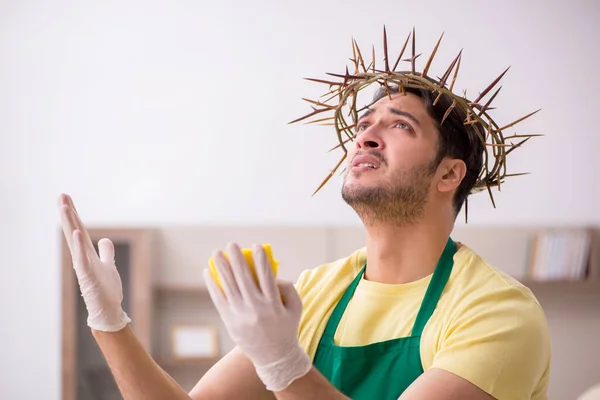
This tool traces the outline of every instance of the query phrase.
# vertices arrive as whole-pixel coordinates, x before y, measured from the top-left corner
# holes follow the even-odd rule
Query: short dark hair
[[[426,89],[409,88],[405,87],[403,92],[414,94],[422,99],[430,116],[434,121],[439,134],[438,150],[435,164],[436,168],[444,157],[449,157],[459,159],[465,162],[467,170],[464,178],[457,189],[453,200],[456,216],[458,214],[478,179],[483,166],[484,146],[482,139],[486,135],[477,124],[464,125],[467,116],[463,109],[455,107],[443,121],[444,116],[454,100],[449,95],[443,94],[434,106],[434,102],[439,94]],[[388,88],[381,86],[373,96],[373,103],[390,94],[400,93],[398,87],[388,84]]]

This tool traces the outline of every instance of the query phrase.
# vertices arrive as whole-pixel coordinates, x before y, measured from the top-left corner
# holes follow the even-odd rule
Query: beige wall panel
[[[242,247],[250,247],[256,243],[270,243],[273,249],[274,256],[280,263],[278,276],[282,279],[295,281],[302,270],[311,268],[327,261],[328,238],[326,229],[315,227],[289,227],[198,227],[164,228],[160,230],[156,248],[157,260],[155,282],[162,286],[194,286],[203,285],[202,270],[208,266],[208,261],[215,249],[225,249],[228,242],[236,242]]]

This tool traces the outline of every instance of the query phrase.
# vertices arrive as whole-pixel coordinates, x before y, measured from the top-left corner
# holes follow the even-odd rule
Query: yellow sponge
[[[250,268],[255,282],[259,285],[252,253],[252,249],[248,248],[241,250]],[[277,277],[277,274],[279,262],[274,260],[272,250],[270,244],[262,244],[271,266],[274,276]],[[209,258],[209,264],[210,270],[213,277],[220,288],[222,288],[220,280],[217,273],[215,263],[213,258]],[[224,253],[225,257],[229,260],[229,257],[227,253]]]

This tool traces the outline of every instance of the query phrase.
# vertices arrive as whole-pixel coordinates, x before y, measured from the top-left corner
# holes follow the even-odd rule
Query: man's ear
[[[466,174],[466,164],[461,159],[453,159],[445,158],[440,164],[439,170],[441,174],[437,187],[440,192],[449,192],[458,188]]]

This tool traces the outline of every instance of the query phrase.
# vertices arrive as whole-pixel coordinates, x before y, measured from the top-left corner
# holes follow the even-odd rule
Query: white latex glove
[[[211,297],[232,339],[252,362],[259,377],[269,391],[279,391],[284,389],[296,379],[306,374],[313,367],[308,356],[300,346],[298,340],[298,332],[302,309],[302,302],[293,285],[287,281],[277,284],[263,246],[253,246],[253,257],[260,287],[256,285],[249,267],[239,247],[232,243],[228,247],[229,262],[222,252],[218,251],[214,254],[215,265],[223,290],[219,288],[208,269],[204,271],[204,277]]]
[[[63,232],[71,253],[74,268],[79,285],[88,313],[87,323],[89,327],[97,331],[114,332],[123,329],[131,320],[122,309],[123,293],[121,280],[114,261],[114,244],[108,239],[102,239],[98,242],[99,256],[96,252],[89,235],[79,217],[70,196],[61,195],[59,202],[59,207]]]
[[[577,398],[577,400],[600,400],[600,384],[596,384],[598,385],[593,386],[588,389]]]

